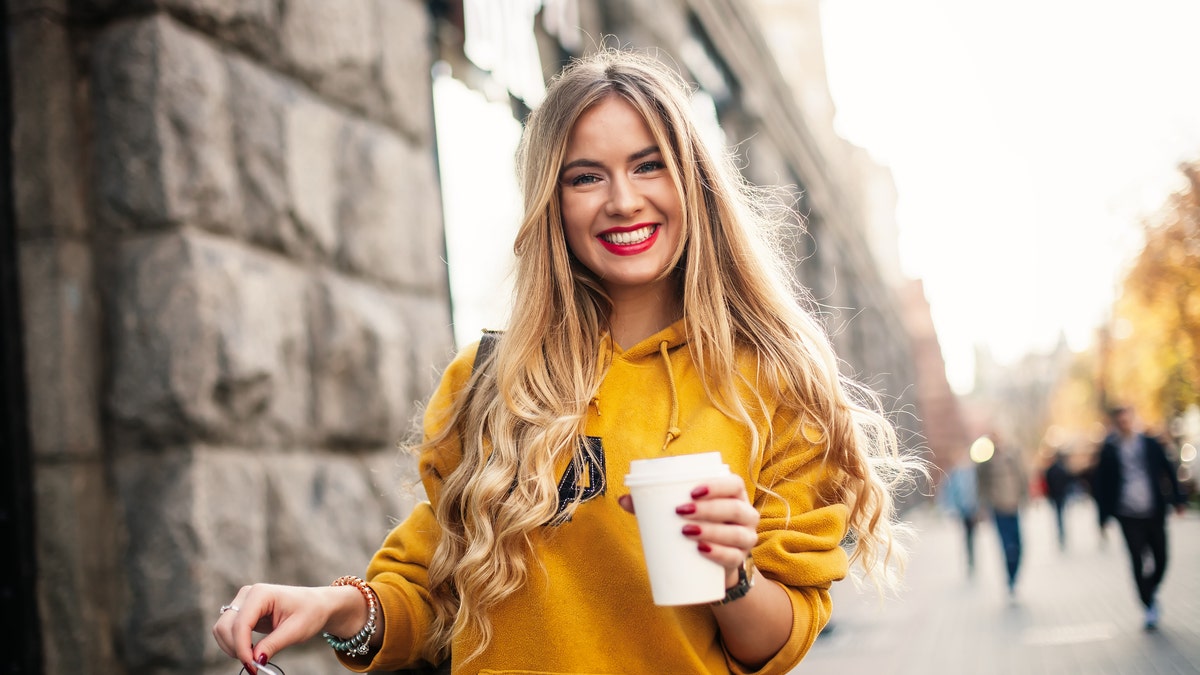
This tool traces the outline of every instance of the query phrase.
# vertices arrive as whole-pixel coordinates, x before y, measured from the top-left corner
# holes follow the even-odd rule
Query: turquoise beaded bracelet
[[[376,631],[377,597],[372,588],[363,580],[355,576],[341,576],[333,582],[330,586],[354,586],[362,593],[368,604],[369,615],[366,625],[351,638],[343,640],[327,632],[323,632],[323,637],[334,651],[343,652],[351,656],[365,656],[370,650],[370,642]]]

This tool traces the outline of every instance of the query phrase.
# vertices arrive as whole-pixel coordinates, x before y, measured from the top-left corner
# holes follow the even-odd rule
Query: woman
[[[396,669],[451,660],[453,672],[786,672],[797,664],[830,617],[829,585],[847,574],[848,558],[840,544],[849,529],[855,541],[852,555],[869,573],[884,576],[901,551],[893,539],[891,490],[912,466],[899,455],[893,429],[838,372],[838,362],[822,329],[802,303],[766,233],[776,222],[729,162],[706,149],[691,117],[686,84],[652,59],[620,51],[606,51],[571,65],[552,83],[542,106],[530,115],[518,154],[527,213],[514,245],[518,263],[513,316],[494,349],[480,358],[472,344],[449,365],[425,415],[425,441],[415,448],[429,499],[391,533],[369,567],[366,584],[354,579],[329,588],[244,586],[213,628],[220,647],[252,668],[285,647],[324,632],[346,666],[357,671]],[[676,607],[653,606],[632,508],[621,481],[633,459],[719,450],[734,475],[699,486],[677,510],[701,554],[725,568],[727,603]],[[252,645],[253,627],[269,634]]]

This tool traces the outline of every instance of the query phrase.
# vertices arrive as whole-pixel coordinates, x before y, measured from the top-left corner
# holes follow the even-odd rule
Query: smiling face
[[[596,276],[614,301],[633,290],[652,290],[669,284],[665,274],[681,239],[683,224],[680,198],[652,132],[637,110],[621,96],[611,95],[582,113],[571,132],[558,182],[563,224],[567,242],[574,256]]]

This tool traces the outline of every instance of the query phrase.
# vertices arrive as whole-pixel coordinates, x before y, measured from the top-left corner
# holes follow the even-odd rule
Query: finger
[[[730,475],[725,477],[711,479],[693,489],[690,496],[695,500],[729,498],[747,499],[745,484],[739,476]]]
[[[686,537],[694,540],[699,544],[706,544],[712,547],[719,547],[738,550],[740,558],[744,558],[752,551],[758,540],[757,533],[745,527],[737,525],[688,523],[682,527],[682,534]]]
[[[223,626],[224,622],[219,619],[212,627],[212,634],[219,647],[225,654],[231,658],[235,658],[235,651],[232,645],[232,641],[228,636],[228,630]]]
[[[303,641],[313,636],[314,632],[310,630],[306,632],[298,616],[293,615],[283,621],[257,643],[253,649],[256,661],[260,663],[264,663],[278,654],[285,648]]]
[[[234,657],[246,664],[248,672],[254,672],[255,656],[253,633],[258,623],[270,616],[273,605],[268,588],[261,583],[252,587],[248,587],[239,595],[242,599],[230,629],[235,652]]]
[[[237,642],[234,631],[235,622],[240,614],[250,588],[244,585],[227,606],[223,606],[217,619],[213,626],[212,631],[215,640],[222,651],[232,658],[238,658],[237,649]]]
[[[618,497],[618,503],[621,508],[631,514],[635,513],[633,501],[631,495],[627,494]]]
[[[743,565],[748,555],[747,551],[737,547],[725,546],[701,540],[697,542],[697,550],[704,557],[720,565],[728,570],[733,570]]]
[[[726,498],[711,500],[700,500],[676,507],[676,513],[689,521],[719,523],[739,525],[753,530],[757,528],[761,516],[755,508],[744,500]]]

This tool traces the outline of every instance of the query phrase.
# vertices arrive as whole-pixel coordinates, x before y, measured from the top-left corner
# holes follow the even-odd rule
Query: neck
[[[630,347],[668,326],[682,316],[681,303],[676,294],[671,291],[673,284],[663,283],[650,288],[642,287],[630,289],[609,289],[609,294],[613,304],[609,320],[612,338],[616,344],[624,348]]]

